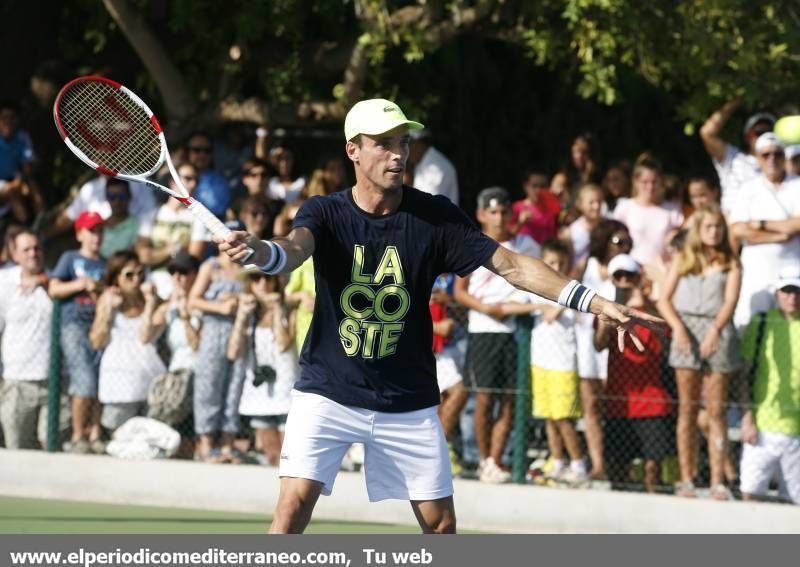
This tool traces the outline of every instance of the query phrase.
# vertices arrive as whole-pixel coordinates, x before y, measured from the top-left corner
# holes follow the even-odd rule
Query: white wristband
[[[559,305],[583,312],[589,312],[589,306],[596,293],[595,291],[583,285],[576,280],[572,280],[563,288],[559,296],[558,301]]]
[[[271,241],[263,241],[270,249],[270,257],[265,264],[258,266],[260,270],[269,275],[273,275],[281,273],[285,267],[287,262],[287,257],[285,252],[281,246]]]

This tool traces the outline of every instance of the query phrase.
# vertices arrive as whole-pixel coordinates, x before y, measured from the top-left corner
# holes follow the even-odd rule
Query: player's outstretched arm
[[[608,300],[596,294],[587,295],[588,305],[580,301],[580,289],[576,290],[577,293],[567,298],[563,292],[569,286],[573,285],[567,277],[553,270],[538,259],[513,252],[500,246],[484,265],[488,269],[499,275],[516,287],[536,294],[564,305],[574,307],[582,303],[583,310],[594,314],[604,323],[614,326],[618,333],[618,345],[621,351],[624,346],[624,338],[626,333],[630,336],[634,344],[639,350],[643,350],[643,346],[639,338],[632,331],[633,325],[638,324],[661,329],[666,325],[662,319]]]
[[[253,250],[253,254],[246,260],[248,264],[253,264],[271,273],[279,273],[290,272],[298,267],[313,254],[315,244],[313,234],[309,229],[302,227],[293,230],[285,237],[280,237],[267,241],[261,240],[245,231],[234,231],[224,237],[212,236],[213,240],[218,246],[220,250],[228,254],[231,259],[238,262],[244,260],[248,253],[248,247]]]

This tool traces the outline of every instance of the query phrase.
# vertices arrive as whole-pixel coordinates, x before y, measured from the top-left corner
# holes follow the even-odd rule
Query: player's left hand
[[[617,344],[620,352],[624,351],[625,335],[629,335],[634,345],[640,352],[645,350],[641,340],[633,330],[634,325],[639,325],[650,328],[662,334],[666,327],[666,323],[663,319],[635,309],[596,296],[592,301],[593,306],[597,299],[601,299],[601,310],[596,314],[602,323],[617,329]]]

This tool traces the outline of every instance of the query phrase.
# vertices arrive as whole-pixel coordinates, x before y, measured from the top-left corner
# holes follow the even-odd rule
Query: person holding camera
[[[284,302],[280,282],[277,276],[270,276],[258,270],[245,270],[242,275],[245,280],[245,289],[240,295],[235,321],[228,344],[227,357],[232,362],[243,359],[245,374],[239,406],[240,415],[249,417],[251,427],[255,430],[256,445],[264,454],[267,465],[278,466],[285,424],[291,401],[292,388],[299,375],[299,367],[297,357],[293,348],[294,311],[289,312]]]

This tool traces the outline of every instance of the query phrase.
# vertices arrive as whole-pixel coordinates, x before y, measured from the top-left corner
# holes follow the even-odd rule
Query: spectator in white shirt
[[[773,297],[768,287],[777,277],[782,266],[800,261],[800,178],[786,173],[784,146],[775,134],[768,132],[760,136],[754,145],[761,173],[742,186],[734,208],[729,215],[732,235],[742,243],[741,260],[743,273],[741,291],[734,318],[734,324],[739,330],[749,323],[753,313],[767,310],[773,306]]]
[[[17,233],[13,243],[14,259],[17,265],[0,271],[0,324],[2,331],[0,350],[2,357],[4,381],[0,395],[0,420],[5,436],[6,447],[12,449],[30,449],[46,446],[48,414],[48,378],[50,358],[52,303],[46,289],[47,278],[44,270],[42,249],[37,235],[29,229],[24,228]],[[66,396],[62,396],[61,431],[68,429],[69,419]]]
[[[434,195],[445,195],[452,203],[459,205],[459,191],[456,171],[453,165],[445,155],[431,145],[432,137],[431,131],[426,128],[411,130],[409,134],[411,138],[409,160],[413,165],[413,187]]]
[[[106,221],[112,214],[111,204],[106,195],[106,188],[110,178],[101,176],[93,179],[82,185],[77,195],[73,200],[59,215],[47,231],[47,236],[54,236],[65,232],[73,227],[74,222],[83,211],[97,212]],[[152,215],[159,206],[153,190],[141,183],[128,181],[131,197],[128,211],[130,215],[142,219]]]
[[[725,105],[709,117],[700,129],[700,136],[718,174],[721,188],[721,209],[727,216],[734,209],[743,184],[760,173],[754,145],[759,136],[772,130],[776,119],[771,113],[759,112],[749,117],[744,126],[743,135],[746,146],[744,151],[724,141],[721,137],[722,130],[732,114],[741,103],[741,98],[736,98]]]

